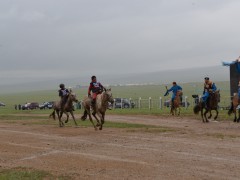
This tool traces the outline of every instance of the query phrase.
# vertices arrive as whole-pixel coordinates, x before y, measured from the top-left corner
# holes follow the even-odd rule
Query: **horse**
[[[67,116],[67,120],[64,122],[66,123],[68,122],[69,116],[68,112],[70,113],[73,119],[76,126],[77,126],[77,125],[73,112],[73,102],[78,102],[77,97],[76,99],[76,94],[71,92],[71,90],[67,97],[67,100],[64,106],[63,105],[63,110],[61,107],[61,102],[59,101],[55,101],[53,104],[53,111],[49,116],[49,117],[53,117],[54,120],[55,118],[55,113],[56,111],[59,121],[59,126],[62,127],[64,126],[64,124],[61,119],[64,112]]]
[[[176,95],[174,99],[173,104],[171,107],[170,113],[173,115],[178,115],[179,117],[181,109],[180,106],[181,108],[181,101],[182,91],[177,91]],[[177,111],[178,109],[178,113]]]
[[[240,109],[238,109],[238,119],[237,116],[237,106],[239,105],[238,102],[238,95],[239,94],[235,93],[232,99],[231,106],[231,107],[228,112],[228,115],[232,115],[230,114],[234,113],[234,122],[238,122],[239,124],[240,120]]]
[[[203,122],[203,123],[208,122],[212,115],[211,112],[213,110],[217,111],[216,112],[216,116],[213,118],[216,120],[218,116],[218,104],[220,100],[220,96],[219,89],[218,91],[212,92],[210,90],[209,94],[210,93],[209,97],[207,101],[207,107],[205,107],[204,102],[200,101],[197,105],[194,106],[194,110],[193,108],[195,114],[198,114],[200,110],[201,111],[201,115]],[[206,115],[209,111],[210,115],[207,119]],[[203,114],[203,110],[205,109],[205,111]]]
[[[92,119],[91,114],[91,105],[92,99],[89,97],[85,97],[83,100],[82,104],[84,108],[84,113],[82,117],[81,116],[81,120],[85,120],[87,118],[87,114],[88,115],[91,122],[95,130],[97,130],[98,125],[99,126],[99,130],[103,130],[102,129],[105,119],[105,113],[109,105],[109,102],[112,103],[114,102],[114,100],[112,96],[111,89],[107,89],[106,91],[102,92],[102,93],[97,95],[96,100],[95,106],[93,107],[93,111],[92,115],[93,115],[97,122],[97,125],[95,125]],[[99,120],[97,117],[97,115],[100,119],[100,122]]]

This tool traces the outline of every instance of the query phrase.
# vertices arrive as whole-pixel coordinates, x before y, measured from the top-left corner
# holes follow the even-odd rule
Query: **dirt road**
[[[240,179],[240,124],[225,121],[219,122],[212,122],[205,124],[199,120],[188,118],[149,116],[124,116],[112,115],[107,117],[106,124],[109,121],[146,124],[162,126],[167,131],[160,131],[141,129],[131,129],[105,128],[101,131],[96,131],[89,127],[68,127],[60,128],[56,125],[37,125],[24,123],[24,121],[20,121],[16,123],[11,123],[7,121],[0,121],[0,169],[7,169],[19,167],[23,167],[46,171],[56,175],[65,175],[74,179],[219,179]],[[27,121],[42,121],[40,120],[32,119]]]

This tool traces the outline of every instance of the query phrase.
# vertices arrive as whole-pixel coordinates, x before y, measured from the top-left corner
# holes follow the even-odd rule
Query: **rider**
[[[167,96],[169,92],[173,91],[172,92],[172,98],[171,99],[172,107],[174,107],[174,100],[176,96],[178,91],[182,91],[182,87],[176,84],[178,83],[174,82],[172,84],[174,85],[169,89],[167,91],[164,96]],[[182,102],[182,98],[181,96],[181,100]]]
[[[92,107],[94,107],[96,102],[96,98],[98,94],[101,94],[103,90],[106,91],[106,88],[104,87],[103,86],[100,82],[97,82],[97,80],[96,76],[92,76],[91,79],[92,80],[89,86],[88,91],[88,96],[92,98]],[[92,91],[92,95],[91,93]]]
[[[59,97],[61,98],[60,102],[61,108],[62,110],[67,100],[67,97],[69,93],[69,90],[65,88],[65,85],[64,84],[60,84],[59,87],[61,88],[57,91],[59,92]]]
[[[203,105],[205,105],[206,108],[207,106],[207,101],[210,94],[208,93],[213,92],[215,92],[217,89],[216,85],[214,85],[216,84],[212,82],[208,79],[210,78],[208,77],[203,78],[205,79],[204,88],[202,99]]]

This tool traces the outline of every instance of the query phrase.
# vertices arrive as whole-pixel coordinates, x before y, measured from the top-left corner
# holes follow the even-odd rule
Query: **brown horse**
[[[181,101],[182,91],[177,91],[176,96],[173,102],[173,106],[172,104],[170,112],[172,115],[178,115],[179,117],[181,109],[180,106],[181,108]],[[178,113],[177,111],[178,109]]]
[[[232,99],[231,106],[231,107],[228,112],[228,115],[232,115],[230,114],[234,113],[234,122],[238,122],[239,124],[240,120],[240,109],[237,110],[237,107],[239,105],[238,100],[238,95],[239,94],[235,93]],[[237,116],[237,112],[238,110],[238,119]]]
[[[219,90],[215,92],[210,92],[209,98],[208,98],[207,102],[207,106],[206,108],[204,104],[201,100],[199,103],[200,104],[195,105],[194,109],[193,109],[195,114],[198,114],[200,110],[201,112],[201,114],[203,122],[209,122],[208,118],[211,118],[212,114],[211,113],[212,110],[215,110],[216,112],[216,116],[213,118],[216,120],[218,116],[218,104],[220,100],[220,95]],[[207,119],[206,115],[209,111],[210,113],[210,115]],[[205,111],[203,114],[203,110],[205,109]]]
[[[97,126],[99,126],[99,130],[102,130],[102,127],[104,123],[105,119],[105,113],[109,105],[109,102],[112,103],[114,102],[114,100],[112,96],[111,89],[107,89],[106,91],[102,92],[103,93],[97,95],[96,100],[95,107],[93,107],[93,112],[92,114],[95,118],[97,122],[97,125],[95,125],[92,119],[91,114],[91,103],[92,99],[89,97],[85,97],[82,103],[84,108],[84,113],[81,119],[84,120],[87,118],[87,114],[88,115],[90,120],[93,125],[96,131],[97,130]],[[100,122],[97,117],[97,115],[100,119]]]
[[[64,124],[61,119],[64,112],[67,116],[67,120],[64,122],[67,123],[68,121],[69,116],[68,112],[70,113],[73,119],[76,126],[77,126],[77,124],[75,118],[73,114],[73,102],[78,102],[77,97],[76,99],[76,94],[71,92],[68,95],[67,100],[62,110],[61,106],[61,102],[59,101],[54,102],[53,107],[53,111],[49,116],[49,117],[53,117],[54,120],[55,118],[55,113],[56,111],[59,121],[59,126],[62,127],[64,126]]]

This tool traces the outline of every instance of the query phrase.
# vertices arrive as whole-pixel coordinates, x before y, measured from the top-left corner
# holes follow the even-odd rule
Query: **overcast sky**
[[[239,19],[240,15],[240,0],[235,0],[0,0],[0,57],[1,61],[0,72],[1,83],[8,81],[12,83],[30,80],[40,80],[45,78],[86,76],[106,74],[113,74],[151,72],[171,69],[188,68],[202,66],[211,66],[220,65],[222,61],[234,61],[240,54],[240,37],[239,33],[240,27]]]

